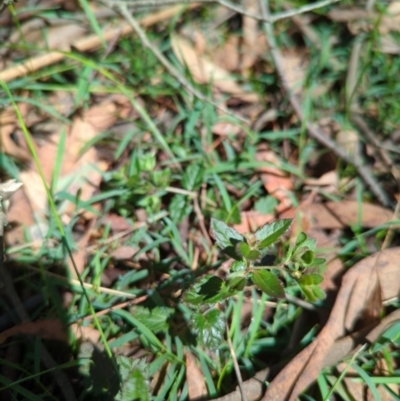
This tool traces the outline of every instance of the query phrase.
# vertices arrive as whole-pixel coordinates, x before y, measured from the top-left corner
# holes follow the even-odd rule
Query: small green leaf
[[[230,270],[232,273],[244,271],[246,270],[246,263],[244,261],[240,260],[241,261],[234,261],[231,266]]]
[[[315,258],[312,263],[312,266],[319,266],[325,263],[326,261],[326,259],[322,258]]]
[[[259,242],[258,249],[261,250],[273,244],[288,230],[292,223],[293,219],[281,219],[283,220],[278,220],[271,223],[266,224],[255,232],[255,236]]]
[[[314,286],[313,291],[314,294],[318,300],[322,300],[326,298],[326,294],[320,287],[316,286]]]
[[[225,324],[223,313],[219,310],[213,309],[204,314],[195,313],[191,321],[191,330],[193,334],[200,344],[201,345],[209,349],[213,350],[219,347],[224,340]]]
[[[256,250],[252,250],[247,254],[246,258],[247,260],[251,260],[253,261],[258,260],[261,256],[261,255],[260,251]]]
[[[303,232],[301,232],[298,236],[296,240],[295,246],[297,247],[301,245],[307,238],[307,234],[306,234]]]
[[[266,270],[254,270],[252,274],[253,281],[257,287],[268,295],[275,298],[285,298],[285,294],[284,289],[279,279],[272,273]]]
[[[239,242],[236,246],[236,251],[242,256],[246,258],[248,254],[249,254],[251,250],[249,245],[245,242]]]
[[[302,262],[306,265],[310,265],[313,262],[314,258],[315,255],[313,251],[309,250],[305,252],[304,252],[302,256],[301,257]]]
[[[321,275],[312,273],[314,274],[310,274],[304,275],[299,279],[299,283],[302,285],[316,285],[320,284],[323,280],[323,278]]]
[[[319,299],[318,298],[314,296],[312,288],[312,286],[300,285],[301,289],[303,292],[307,300],[311,302],[315,302]]]
[[[245,242],[244,237],[231,227],[230,227],[222,221],[212,218],[211,221],[211,231],[213,235],[218,246],[227,254],[231,257],[237,260],[241,260],[241,256],[235,251],[235,247],[238,242]]]
[[[314,302],[325,299],[326,298],[326,294],[325,293],[321,288],[316,285],[306,285],[300,284],[300,286],[308,301],[313,302]]]
[[[227,287],[228,287],[230,291],[240,291],[244,289],[246,282],[246,278],[242,277],[234,277],[232,278],[227,280]]]

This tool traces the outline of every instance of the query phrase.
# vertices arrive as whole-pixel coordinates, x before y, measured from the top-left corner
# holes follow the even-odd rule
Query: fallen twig
[[[43,55],[33,57],[19,64],[6,69],[0,72],[0,81],[8,82],[24,76],[61,61],[67,57],[67,52],[51,51]],[[80,52],[84,52],[96,50],[102,46],[102,40],[96,33],[76,41],[76,42],[71,45],[71,49],[75,49]],[[141,25],[147,27],[151,26],[162,21],[170,19],[173,16],[180,10],[180,6],[175,6],[151,15],[149,15],[140,20]],[[132,32],[132,26],[129,24],[125,24],[119,27],[105,30],[102,34],[102,37],[106,42],[112,40],[116,37],[124,37]],[[197,4],[193,4],[188,7],[193,8],[200,6]]]
[[[125,0],[121,1],[119,0],[115,0],[112,2],[116,5],[122,5],[126,6],[128,5],[135,8],[141,7],[152,8],[175,4],[212,3],[218,4],[239,14],[260,21],[266,22],[266,21],[274,23],[280,20],[288,18],[320,8],[332,4],[341,0],[324,0],[306,5],[293,10],[289,10],[266,17],[251,13],[231,2],[226,0],[133,0],[129,1]]]

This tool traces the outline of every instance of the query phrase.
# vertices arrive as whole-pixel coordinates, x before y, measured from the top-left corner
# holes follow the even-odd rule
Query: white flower
[[[12,180],[9,180],[4,183],[0,184],[0,198],[3,200],[8,200],[23,184],[19,182],[15,182],[17,181],[14,179],[10,179]]]

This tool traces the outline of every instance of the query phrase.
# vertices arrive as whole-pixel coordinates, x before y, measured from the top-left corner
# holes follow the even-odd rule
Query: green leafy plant
[[[225,280],[210,274],[203,277],[191,286],[183,295],[183,300],[193,311],[192,323],[198,339],[206,346],[212,347],[223,338],[224,328],[222,313],[215,305],[236,294],[244,289],[246,285],[254,285],[269,296],[275,298],[285,298],[285,286],[291,285],[293,281],[297,282],[307,300],[311,302],[316,302],[325,298],[325,292],[318,286],[324,279],[318,272],[319,268],[326,260],[315,257],[316,241],[302,232],[298,236],[294,244],[289,247],[282,258],[278,259],[272,254],[273,246],[291,226],[293,219],[283,219],[264,225],[254,233],[241,234],[220,220],[211,219],[211,231],[217,244],[223,252],[234,260],[231,266],[230,273]]]

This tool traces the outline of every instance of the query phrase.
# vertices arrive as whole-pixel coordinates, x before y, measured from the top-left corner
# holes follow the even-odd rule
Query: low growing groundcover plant
[[[324,279],[318,272],[325,259],[315,257],[316,241],[303,232],[298,235],[296,241],[292,244],[281,258],[277,258],[272,252],[274,244],[282,237],[292,224],[292,219],[282,219],[264,225],[254,233],[241,234],[222,221],[212,218],[211,223],[211,232],[217,244],[225,254],[234,260],[230,268],[230,272],[225,280],[212,274],[208,274],[197,280],[183,295],[182,299],[192,312],[190,329],[200,344],[213,349],[223,339],[225,327],[222,311],[215,305],[237,294],[249,285],[253,285],[272,298],[285,298],[285,286],[297,283],[308,301],[313,302],[325,299],[325,292],[318,286]]]

